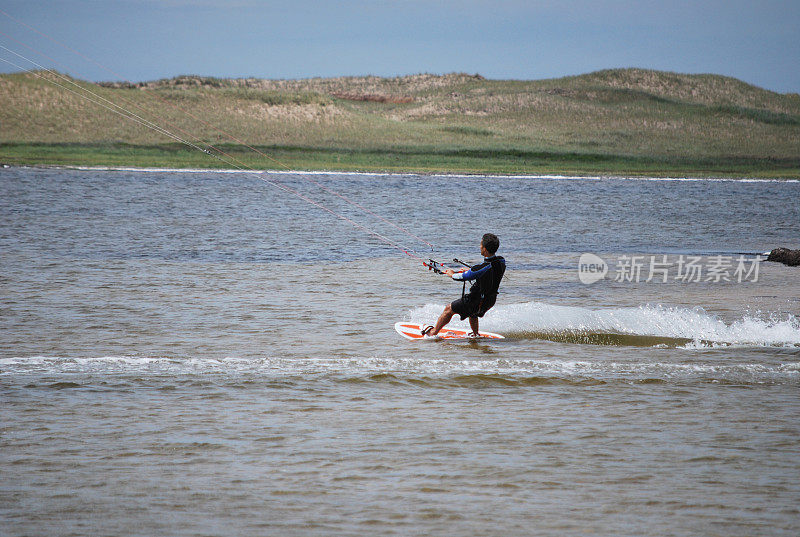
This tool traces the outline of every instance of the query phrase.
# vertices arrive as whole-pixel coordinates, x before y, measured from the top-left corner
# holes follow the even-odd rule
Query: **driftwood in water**
[[[773,261],[783,263],[789,266],[800,266],[800,250],[792,250],[785,248],[776,248],[771,251],[766,261]]]

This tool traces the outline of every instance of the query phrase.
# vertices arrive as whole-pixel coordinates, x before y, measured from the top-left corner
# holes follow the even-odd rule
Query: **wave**
[[[518,339],[542,339],[562,342],[607,345],[683,347],[688,348],[722,346],[764,347],[800,347],[800,319],[792,315],[775,316],[765,319],[748,316],[728,323],[700,308],[669,307],[661,305],[648,305],[599,309],[555,305],[535,301],[524,303],[496,306],[481,320],[481,328]],[[406,320],[413,322],[429,322],[438,316],[444,306],[433,304],[409,311]],[[453,326],[468,327],[467,321],[455,321]]]
[[[547,358],[442,359],[425,357],[315,358],[179,358],[132,356],[109,356],[88,358],[45,356],[0,358],[0,378],[20,378],[29,388],[72,389],[94,386],[109,389],[140,385],[159,387],[200,383],[245,385],[255,383],[266,383],[272,387],[290,387],[310,382],[329,382],[355,384],[388,384],[427,387],[468,387],[563,385],[590,386],[617,382],[643,384],[696,382],[746,385],[753,384],[795,384],[800,381],[800,362],[760,363],[750,361],[735,363],[715,361],[692,362],[587,359],[575,360]]]

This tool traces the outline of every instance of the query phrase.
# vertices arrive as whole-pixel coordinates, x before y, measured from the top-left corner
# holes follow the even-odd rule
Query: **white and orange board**
[[[395,325],[395,330],[404,337],[411,340],[424,339],[421,333],[421,329],[422,325],[408,322],[397,322]],[[438,339],[478,339],[468,337],[469,330],[452,329],[445,327],[438,333]],[[489,332],[479,331],[480,338],[489,339],[503,339],[505,336]]]

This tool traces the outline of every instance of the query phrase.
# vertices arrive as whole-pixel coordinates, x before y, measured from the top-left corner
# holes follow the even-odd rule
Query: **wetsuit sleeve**
[[[484,274],[491,269],[491,264],[487,264],[487,265],[481,268],[476,270],[473,267],[465,272],[453,274],[452,279],[459,281],[470,281],[478,278]]]

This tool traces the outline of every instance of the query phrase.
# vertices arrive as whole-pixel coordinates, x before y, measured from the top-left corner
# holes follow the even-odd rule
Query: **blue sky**
[[[777,92],[800,92],[800,1],[617,1],[613,0],[544,2],[509,0],[403,0],[391,2],[372,0],[313,1],[309,0],[248,1],[166,0],[0,0],[0,9],[103,64],[128,80],[136,81],[190,74],[230,77],[297,78],[371,74],[389,76],[419,73],[469,72],[500,79],[539,79],[586,73],[603,68],[638,67],[689,73],[715,73],[731,76]],[[40,63],[85,79],[106,80],[118,78],[0,14],[0,44]],[[3,34],[10,36],[50,56],[56,62],[42,58]],[[0,73],[17,70],[0,61]],[[0,48],[0,57],[22,62]]]

